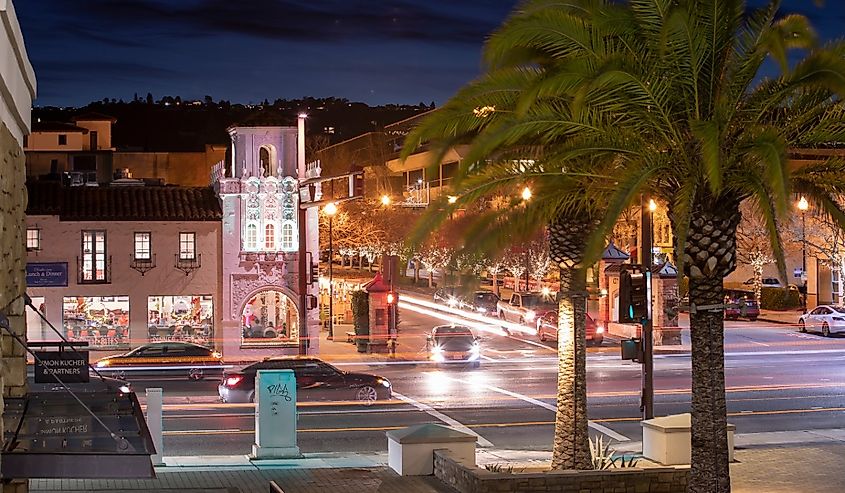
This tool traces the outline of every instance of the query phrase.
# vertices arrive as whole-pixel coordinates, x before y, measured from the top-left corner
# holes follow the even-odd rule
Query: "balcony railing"
[[[77,284],[111,284],[111,268],[112,260],[111,256],[105,257],[105,264],[101,270],[97,269],[96,261],[92,259],[88,269],[86,269],[85,263],[82,257],[77,257]]]
[[[178,253],[174,255],[175,259],[175,267],[180,270],[184,272],[186,276],[197,269],[201,268],[201,254],[197,254],[195,258],[191,258],[189,259],[180,257]]]
[[[143,277],[146,272],[151,270],[156,267],[156,254],[152,254],[151,258],[144,258],[138,259],[134,254],[130,254],[130,267],[139,272]]]

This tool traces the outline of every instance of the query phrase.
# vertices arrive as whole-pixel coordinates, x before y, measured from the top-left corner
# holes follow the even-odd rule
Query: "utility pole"
[[[646,284],[646,292],[647,316],[641,320],[642,332],[643,365],[642,370],[642,395],[641,408],[643,419],[652,419],[654,415],[654,384],[653,379],[654,375],[653,356],[653,317],[652,276],[653,239],[652,235],[653,223],[653,213],[656,206],[653,200],[646,201],[644,194],[641,198],[641,240],[642,266]]]

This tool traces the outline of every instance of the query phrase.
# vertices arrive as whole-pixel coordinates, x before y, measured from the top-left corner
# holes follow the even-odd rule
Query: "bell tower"
[[[305,226],[316,218],[300,209],[300,183],[304,178],[304,117],[299,120],[267,111],[262,112],[229,128],[231,144],[225,175],[218,180],[223,212],[222,245],[223,354],[225,358],[257,359],[274,354],[297,354],[310,346],[310,353],[317,350],[318,313],[309,314],[305,297],[312,288],[300,276],[307,276],[308,267],[303,267],[305,258],[317,259],[316,237],[304,243],[313,228]],[[312,324],[315,338],[306,337]]]

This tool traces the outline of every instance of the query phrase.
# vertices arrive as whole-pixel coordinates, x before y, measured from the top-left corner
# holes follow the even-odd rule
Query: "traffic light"
[[[307,283],[310,285],[318,282],[319,278],[319,265],[311,263],[310,266],[309,278]]]
[[[618,309],[618,321],[624,323],[638,323],[648,316],[648,300],[647,277],[640,266],[636,265],[624,266],[620,272],[619,302]]]
[[[393,305],[396,301],[397,298],[394,292],[388,292],[387,297],[387,304],[389,305]]]

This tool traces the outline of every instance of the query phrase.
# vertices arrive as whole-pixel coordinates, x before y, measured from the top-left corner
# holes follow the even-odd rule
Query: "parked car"
[[[540,293],[513,293],[509,301],[501,300],[497,303],[497,311],[500,318],[507,321],[522,324],[535,324],[537,318],[548,312],[557,310],[557,304],[550,298]]]
[[[740,318],[746,318],[752,321],[756,321],[760,313],[759,305],[755,297],[754,292],[742,290],[725,290],[725,305],[735,305],[726,307],[724,311],[724,318],[728,320],[736,320]]]
[[[246,403],[255,401],[255,381],[258,370],[283,369],[292,369],[295,375],[298,401],[341,400],[354,400],[369,406],[378,400],[390,399],[392,395],[392,387],[388,379],[375,375],[360,373],[345,372],[317,358],[293,356],[289,357],[272,357],[250,365],[239,371],[226,372],[218,388],[219,397],[223,402]]]
[[[781,288],[785,286],[776,278],[767,277],[763,277],[761,281],[763,287]],[[743,283],[744,285],[753,286],[754,284],[754,278],[750,278]]]
[[[801,316],[798,323],[799,327],[799,331],[804,332],[808,330],[819,330],[823,336],[828,337],[833,333],[845,331],[845,307],[837,305],[819,305],[811,311]]]
[[[430,359],[437,363],[467,363],[476,368],[480,366],[481,354],[480,340],[473,336],[472,332],[468,327],[460,325],[443,325],[434,327],[427,337],[427,349]]]
[[[98,360],[95,366],[100,373],[112,375],[122,379],[127,377],[144,376],[160,376],[164,374],[171,374],[183,375],[192,380],[200,380],[207,376],[218,376],[223,373],[225,366],[220,354],[206,347],[195,344],[184,342],[167,341],[145,344],[126,353],[107,357]]]
[[[537,323],[537,334],[540,341],[557,341],[558,329],[558,313],[555,311],[551,311],[538,318]],[[598,346],[602,344],[605,331],[604,325],[596,322],[588,313],[586,316],[586,336],[588,345]]]

